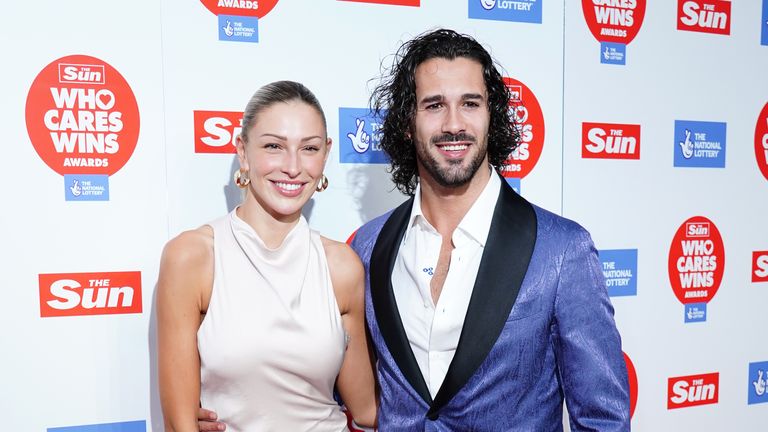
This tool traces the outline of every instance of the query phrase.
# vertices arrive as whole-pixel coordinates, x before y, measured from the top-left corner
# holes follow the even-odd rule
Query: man
[[[619,338],[597,256],[589,234],[577,224],[535,206],[520,197],[495,173],[520,140],[508,114],[509,93],[488,52],[476,40],[449,30],[434,30],[405,43],[398,52],[388,78],[373,92],[372,105],[379,113],[387,109],[382,131],[382,146],[391,159],[393,180],[399,189],[413,197],[397,208],[361,227],[352,244],[367,269],[366,317],[377,356],[377,370],[381,391],[378,424],[381,431],[562,431],[562,403],[566,399],[572,431],[626,431],[630,429],[628,383]]]

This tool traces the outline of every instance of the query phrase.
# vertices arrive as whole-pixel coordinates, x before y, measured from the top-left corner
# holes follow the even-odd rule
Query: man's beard
[[[470,154],[466,157],[472,157],[468,166],[462,166],[465,162],[465,158],[453,160],[447,159],[448,167],[441,166],[436,156],[430,153],[426,144],[422,144],[416,143],[416,153],[417,159],[435,181],[442,187],[450,188],[462,186],[468,183],[474,176],[482,164],[486,155],[487,147],[484,142],[482,148],[478,147],[474,155]],[[431,145],[438,143],[461,142],[459,141],[471,142],[473,146],[478,146],[477,140],[474,136],[464,133],[460,133],[455,135],[447,134],[433,136],[430,140]]]

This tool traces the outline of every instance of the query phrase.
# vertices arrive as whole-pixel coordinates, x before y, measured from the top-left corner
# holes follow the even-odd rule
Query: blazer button
[[[438,412],[431,412],[427,414],[427,418],[432,421],[436,421],[439,417],[439,416]]]

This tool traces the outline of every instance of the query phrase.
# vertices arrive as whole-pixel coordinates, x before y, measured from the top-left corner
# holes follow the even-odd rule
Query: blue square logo
[[[607,42],[601,42],[600,49],[601,50],[600,59],[602,64],[626,65],[626,44]]]
[[[601,261],[602,269],[608,290],[609,296],[633,296],[637,295],[637,261],[638,253],[637,249],[625,249],[621,250],[599,250],[599,256]]]
[[[142,420],[140,421],[136,421],[113,423],[76,426],[62,427],[48,428],[46,432],[146,432],[146,422]]]
[[[683,167],[724,168],[726,151],[726,123],[720,122],[715,122],[680,120],[675,120],[674,134],[674,167]]]
[[[707,303],[692,303],[690,304],[685,304],[685,316],[684,323],[699,322],[706,322],[707,307]]]
[[[768,0],[763,0],[762,10],[761,31],[761,45],[768,45]]]
[[[749,363],[748,392],[748,404],[750,405],[768,402],[768,361]]]
[[[108,175],[88,175],[64,174],[64,181],[65,201],[109,201],[109,179]]]
[[[375,117],[369,109],[363,108],[339,108],[339,151],[341,163],[385,164],[390,161],[381,147],[381,130],[383,122],[381,118]]]
[[[529,23],[542,23],[542,4],[543,0],[468,0],[468,17],[474,19],[520,22]]]
[[[254,43],[258,42],[258,18],[248,16],[218,15],[218,33],[220,41],[250,42]]]
[[[519,195],[521,195],[521,178],[505,177],[505,179],[508,185],[511,186],[514,191]]]

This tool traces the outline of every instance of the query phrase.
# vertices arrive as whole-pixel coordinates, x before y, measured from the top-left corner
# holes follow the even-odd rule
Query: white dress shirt
[[[492,170],[490,180],[452,234],[453,249],[447,276],[436,305],[432,300],[430,282],[439,257],[442,237],[423,215],[421,207],[421,191],[418,185],[416,190],[414,202],[408,225],[397,255],[391,278],[395,298],[402,322],[412,350],[431,394],[434,399],[442,383],[455,353],[485,245],[501,185],[498,177]]]

